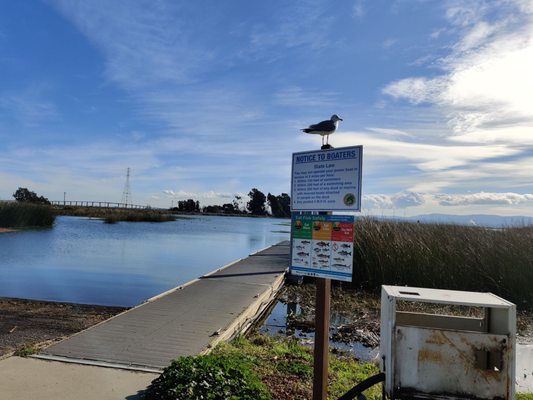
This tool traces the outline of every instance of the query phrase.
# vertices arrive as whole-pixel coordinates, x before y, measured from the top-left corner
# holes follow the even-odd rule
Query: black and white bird
[[[326,136],[326,146],[329,140],[329,135],[335,132],[339,125],[339,121],[344,121],[337,114],[333,114],[330,119],[309,126],[308,128],[302,129],[303,132],[311,134],[318,134],[322,136],[322,145],[324,145],[324,136]]]

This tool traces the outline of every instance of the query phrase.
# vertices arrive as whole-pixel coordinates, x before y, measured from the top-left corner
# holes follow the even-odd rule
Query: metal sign
[[[354,223],[354,216],[330,215],[293,214],[292,219],[291,274],[324,278],[352,282],[353,259]]]
[[[293,153],[292,168],[291,197],[291,211],[360,211],[361,206],[362,156],[362,146],[354,146],[334,149],[305,152]]]

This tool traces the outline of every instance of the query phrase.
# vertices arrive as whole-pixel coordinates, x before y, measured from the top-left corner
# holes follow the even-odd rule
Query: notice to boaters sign
[[[294,153],[292,163],[291,202],[291,211],[361,211],[362,152],[362,146],[354,146],[341,148],[315,151]]]
[[[292,218],[291,265],[291,274],[347,281],[352,281],[353,256],[354,230],[354,216],[329,215],[293,214]]]

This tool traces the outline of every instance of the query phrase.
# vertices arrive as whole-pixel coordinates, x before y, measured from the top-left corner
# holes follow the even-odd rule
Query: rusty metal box
[[[484,293],[392,286],[382,286],[381,313],[381,340],[380,344],[381,368],[385,375],[385,395],[391,399],[514,399],[516,331],[516,310],[515,305],[491,293]]]

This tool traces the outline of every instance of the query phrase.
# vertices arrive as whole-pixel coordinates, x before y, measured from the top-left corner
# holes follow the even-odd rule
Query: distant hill
[[[418,221],[423,223],[427,223],[431,222],[436,223],[447,223],[465,225],[474,225],[493,228],[510,227],[518,227],[530,225],[533,225],[533,217],[521,216],[503,216],[479,214],[467,215],[432,214],[427,214],[411,217],[399,217],[396,219],[406,220],[414,222]]]

